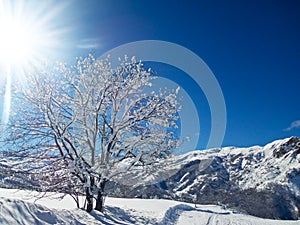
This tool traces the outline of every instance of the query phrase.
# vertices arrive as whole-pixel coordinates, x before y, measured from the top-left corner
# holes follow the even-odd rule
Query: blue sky
[[[273,140],[294,135],[300,136],[300,128],[296,127],[287,131],[283,131],[294,121],[300,120],[299,88],[300,76],[300,3],[296,1],[185,1],[89,1],[80,2],[76,1],[72,7],[77,14],[79,24],[82,29],[80,33],[82,39],[95,39],[98,44],[97,53],[100,54],[119,45],[134,41],[152,39],[173,42],[188,48],[202,58],[214,73],[223,91],[227,110],[227,127],[223,145],[247,146],[256,144],[263,145]],[[209,110],[202,93],[191,88],[190,92],[199,108],[201,119],[201,136],[198,147],[202,148],[208,137],[210,123]],[[181,82],[192,87],[184,77]]]
[[[300,106],[299,102],[300,66],[300,1],[261,1],[257,0],[251,1],[162,1],[154,0],[150,1],[100,0],[77,0],[69,3],[63,10],[60,20],[60,26],[67,25],[70,29],[70,34],[61,50],[60,58],[69,60],[79,55],[85,54],[91,49],[98,56],[120,45],[139,40],[161,40],[176,43],[189,49],[201,57],[213,72],[221,87],[225,100],[227,112],[227,126],[223,146],[233,145],[238,146],[263,145],[273,140],[295,135],[300,137]],[[197,148],[205,148],[210,132],[210,111],[204,95],[197,85],[193,84],[183,72],[169,66],[159,65],[153,65],[157,71],[163,73],[166,77],[174,76],[192,98],[197,108],[201,123],[201,134]]]

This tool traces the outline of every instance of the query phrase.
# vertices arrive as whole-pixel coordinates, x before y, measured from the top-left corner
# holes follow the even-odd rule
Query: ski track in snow
[[[87,213],[81,209],[76,209],[73,201],[67,196],[59,200],[53,196],[40,199],[36,199],[37,194],[26,191],[7,189],[0,189],[0,225],[34,225],[32,224],[42,225],[54,224],[61,225],[65,224],[72,225],[82,225],[86,224],[91,225],[123,225],[138,224],[142,225],[146,224],[161,225],[232,225],[300,225],[300,221],[286,221],[263,219],[247,215],[236,213],[230,210],[225,210],[218,206],[210,205],[196,205],[168,200],[150,199],[145,200],[141,199],[130,199],[106,198],[105,214],[98,212]]]

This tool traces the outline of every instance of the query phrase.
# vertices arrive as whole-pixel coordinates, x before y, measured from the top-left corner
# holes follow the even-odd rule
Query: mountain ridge
[[[138,171],[132,171],[116,180],[109,188],[111,190],[110,195],[118,197],[161,198],[165,198],[200,204],[217,204],[232,208],[258,217],[277,219],[296,219],[300,218],[300,141],[299,137],[291,137],[280,140],[277,140],[263,146],[253,146],[246,148],[230,147],[193,151],[163,161],[153,169]]]
[[[272,219],[300,219],[300,137],[289,137],[281,140],[277,140],[263,146],[214,148],[206,150],[198,150],[175,156],[162,160],[154,166],[142,168],[135,168],[109,182],[105,189],[106,195],[114,197],[129,198],[155,198],[175,200],[197,204],[215,204],[255,216]],[[0,171],[4,171],[0,175],[0,186],[8,188],[15,187],[28,189],[32,188],[31,179],[19,173],[10,175],[5,173],[13,164],[3,155],[0,159]]]

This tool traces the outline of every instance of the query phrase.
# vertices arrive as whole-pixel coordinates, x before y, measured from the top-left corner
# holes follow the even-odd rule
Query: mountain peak
[[[273,156],[277,158],[279,158],[285,155],[286,155],[286,158],[289,155],[294,157],[295,158],[300,152],[300,138],[296,137],[297,136],[292,136],[292,137],[281,140],[279,143],[274,145],[272,149],[273,149]]]

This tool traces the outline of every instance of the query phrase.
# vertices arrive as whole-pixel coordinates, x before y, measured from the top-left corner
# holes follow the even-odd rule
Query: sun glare
[[[0,24],[1,35],[0,36],[0,57],[1,61],[10,64],[21,64],[25,63],[26,58],[28,59],[34,56],[34,48],[37,46],[34,46],[34,39],[36,38],[33,33],[29,32],[29,30],[23,25],[18,21],[12,21],[7,19],[1,21]]]
[[[11,86],[13,82],[17,80],[23,82],[25,76],[28,71],[40,67],[44,61],[48,60],[56,54],[56,48],[64,44],[61,39],[68,29],[63,26],[62,19],[59,15],[67,5],[65,4],[54,4],[50,1],[4,0],[0,0],[0,77],[0,115],[2,115],[2,123],[7,123],[9,118],[11,102]]]
[[[5,0],[0,0],[0,63],[13,66],[15,71],[16,68],[23,70],[32,66],[37,66],[43,60],[53,56],[57,53],[56,49],[64,45],[63,41],[66,37],[69,27],[66,27],[65,21],[62,17],[64,9],[68,6],[66,1],[60,4],[60,3],[53,4],[53,2],[49,1]]]

